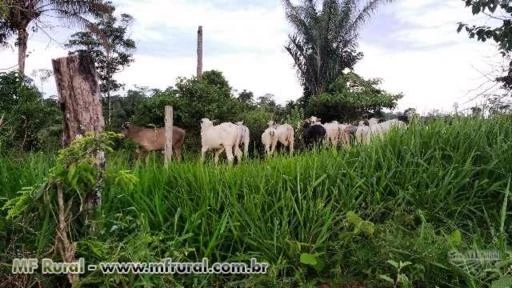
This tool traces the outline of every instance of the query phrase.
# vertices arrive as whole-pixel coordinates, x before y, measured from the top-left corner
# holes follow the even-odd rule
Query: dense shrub
[[[42,95],[28,79],[24,80],[14,72],[10,73],[0,73],[0,119],[3,115],[3,124],[0,130],[0,152],[7,149],[12,150],[22,150],[22,151],[46,148],[57,148],[62,128],[62,115],[56,101],[52,99],[44,99]]]

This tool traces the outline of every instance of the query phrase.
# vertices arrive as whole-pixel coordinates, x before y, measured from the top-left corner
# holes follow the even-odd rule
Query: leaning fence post
[[[173,107],[171,106],[165,106],[165,164],[166,164],[170,163],[172,155],[173,132]]]

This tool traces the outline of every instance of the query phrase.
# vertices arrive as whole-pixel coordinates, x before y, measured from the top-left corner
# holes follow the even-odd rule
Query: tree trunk
[[[18,30],[18,72],[20,76],[24,76],[25,68],[25,64],[27,49],[28,36],[27,27],[23,27]]]
[[[111,126],[112,109],[111,107],[111,98],[110,91],[107,91],[107,100],[108,108],[107,119],[107,123],[108,127],[112,127]],[[108,88],[106,89],[109,89],[109,87],[107,86]],[[110,129],[112,128],[108,128]]]
[[[112,67],[111,66],[110,50],[108,48],[107,50],[106,56],[107,58],[107,62],[106,60],[107,66],[107,72],[108,78],[106,81],[107,102],[108,113],[107,114],[107,123],[108,127],[111,127],[111,112],[112,114],[111,106],[110,81],[112,81],[113,76],[110,72]]]
[[[95,134],[104,131],[104,122],[100,97],[100,90],[98,78],[92,57],[88,54],[80,53],[80,54],[51,60],[57,87],[60,105],[64,115],[64,128],[62,142],[63,146],[67,146],[76,138],[88,132]],[[75,258],[76,246],[71,237],[70,224],[72,217],[69,213],[69,206],[64,205],[64,187],[60,182],[57,186],[58,208],[58,222],[56,242],[56,246],[65,262],[74,262]],[[96,206],[100,204],[101,200],[100,194],[103,181],[103,171],[105,164],[104,151],[91,151],[96,160],[97,169],[101,171],[93,191],[88,191],[85,197],[85,209],[84,216],[86,225]],[[78,275],[68,274],[68,280],[74,286],[78,280]],[[93,223],[91,231],[95,228]]]
[[[200,26],[198,27],[197,38],[197,78],[199,78],[202,76],[203,62],[203,58],[202,60],[203,54],[203,35],[202,26]]]
[[[91,132],[98,133],[104,130],[104,122],[100,97],[100,91],[98,78],[92,57],[87,54],[79,54],[52,60],[53,67],[58,93],[60,105],[64,113],[64,128],[62,142],[64,146],[68,146],[78,135],[82,135],[86,132]]]
[[[81,53],[79,54],[52,60],[59,98],[60,105],[64,115],[64,125],[62,141],[62,146],[68,146],[73,140],[87,132],[91,132],[95,135],[103,131],[105,125],[103,116],[99,83],[93,60],[90,54]],[[98,178],[98,186],[88,194],[85,201],[86,209],[90,211],[101,203],[100,186],[103,180]],[[98,169],[103,169],[105,164],[104,151],[93,151]]]

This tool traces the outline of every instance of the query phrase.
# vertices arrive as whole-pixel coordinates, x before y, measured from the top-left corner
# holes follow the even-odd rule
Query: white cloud
[[[495,46],[490,43],[482,43],[468,38],[464,32],[456,33],[458,21],[473,23],[483,21],[481,17],[472,18],[471,10],[464,7],[463,2],[435,0],[423,1],[402,1],[386,7],[383,17],[388,17],[392,14],[401,23],[400,28],[387,37],[391,43],[395,41],[398,45],[393,48],[380,46],[371,43],[371,39],[363,39],[361,49],[366,55],[356,67],[356,71],[367,77],[379,77],[384,79],[383,87],[394,92],[402,92],[406,95],[399,103],[399,111],[412,106],[417,108],[418,112],[426,113],[435,109],[447,112],[452,111],[454,103],[458,103],[462,109],[474,105],[475,101],[465,103],[473,98],[478,91],[471,91],[479,86],[485,79],[481,73],[489,71],[489,63],[500,60]]]
[[[225,44],[229,48],[255,49],[271,51],[283,45],[286,34],[286,24],[283,10],[279,4],[271,8],[253,6],[249,7],[245,6],[237,9],[223,9],[220,5],[216,6],[205,1],[200,3],[183,0],[150,0],[146,1],[125,1],[117,10],[134,15],[136,22],[134,28],[134,37],[143,41],[152,33],[161,33],[166,30],[178,29],[190,32],[190,37],[195,39],[197,26],[202,25],[204,30],[205,44],[211,39]]]
[[[160,0],[152,0],[144,3],[136,1],[126,2],[117,10],[133,14],[136,20],[132,36],[142,42],[147,40],[149,31],[161,32],[167,30],[178,29],[182,31],[190,31],[190,38],[195,41],[197,26],[202,24],[204,37],[204,70],[216,69],[222,71],[232,86],[237,90],[247,89],[259,96],[268,93],[274,94],[279,103],[298,98],[302,92],[292,65],[292,61],[283,48],[287,35],[284,13],[280,5],[268,8],[254,6],[249,9],[245,6],[235,9],[226,10],[208,3],[195,3],[179,0],[172,1]],[[189,77],[195,74],[196,65],[195,50],[192,46],[189,56],[177,58],[171,55],[167,58],[148,55],[136,55],[136,62],[119,76],[122,80],[140,85],[163,88],[174,84],[176,77],[181,76]],[[216,45],[225,45],[226,53],[210,55],[208,46]]]
[[[34,70],[43,69],[52,69],[52,59],[67,56],[67,51],[47,41],[34,40],[28,42],[28,49],[29,55],[26,60],[26,73],[29,77]],[[8,68],[17,69],[17,51],[14,46],[0,50],[0,71],[4,71]],[[52,76],[47,82],[42,84],[36,80],[36,85],[39,85],[42,90],[48,95],[56,94],[55,82]]]
[[[402,110],[411,107],[417,108],[418,112],[425,113],[435,109],[450,111],[454,103],[458,102],[460,106],[473,96],[469,91],[477,87],[483,79],[478,70],[486,70],[487,59],[482,56],[493,52],[492,47],[476,44],[472,46],[460,44],[429,50],[417,50],[394,52],[388,52],[378,47],[362,43],[362,49],[365,53],[365,58],[357,66],[357,70],[362,74],[368,77],[384,77],[383,87],[393,92],[403,92],[405,96],[399,103],[398,109]]]
[[[204,37],[204,70],[217,69],[223,72],[234,89],[248,89],[258,96],[268,93],[274,94],[279,103],[298,98],[301,92],[291,60],[283,48],[287,35],[284,13],[280,5],[268,8],[254,6],[248,10],[247,6],[226,10],[208,3],[194,3],[182,0],[149,0],[147,1],[124,1],[117,7],[116,12],[132,14],[135,20],[130,36],[140,44],[146,41],[164,41],[174,35],[166,35],[166,31],[188,31],[191,39],[195,44],[197,25],[203,25]],[[191,47],[190,54],[183,57],[172,55],[161,57],[148,54],[135,53],[135,62],[117,77],[126,84],[159,88],[165,88],[174,84],[178,76],[194,76],[196,67],[196,47]],[[51,58],[66,55],[66,51],[54,45],[45,50],[42,42],[35,40],[28,43],[35,51],[27,61],[27,72],[37,68],[51,69]],[[224,45],[227,53],[210,55],[209,50],[210,45]],[[14,64],[16,59],[14,51],[0,51],[0,57],[9,59]],[[47,83],[47,90],[55,94],[55,83]]]

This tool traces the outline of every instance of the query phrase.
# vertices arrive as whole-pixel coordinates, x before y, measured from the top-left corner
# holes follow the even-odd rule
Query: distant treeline
[[[318,116],[325,122],[336,120],[343,122],[353,122],[374,116],[386,119],[400,117],[403,113],[384,113],[383,108],[394,108],[401,95],[392,95],[375,88],[377,83],[368,86],[368,82],[353,74],[348,76],[359,80],[361,85],[370,88],[356,91],[345,85],[346,79],[341,78],[336,87],[325,93],[313,98],[306,103],[303,98],[280,105],[276,103],[271,94],[257,97],[250,91],[234,92],[220,71],[206,71],[201,78],[178,78],[176,85],[163,90],[144,88],[129,89],[125,95],[112,95],[112,115],[111,122],[107,124],[107,129],[119,132],[123,123],[127,121],[146,127],[160,127],[164,125],[164,105],[174,106],[174,124],[187,130],[186,149],[196,149],[199,145],[199,120],[204,117],[224,121],[244,121],[251,131],[251,151],[262,150],[260,138],[269,120],[291,124],[295,129],[299,129],[301,120],[312,115]],[[3,119],[0,129],[0,151],[55,150],[59,148],[63,117],[57,99],[44,97],[29,78],[22,79],[14,72],[0,74],[0,115]],[[450,117],[448,115],[436,116],[432,115],[424,118]],[[105,102],[103,106],[106,115],[108,106]]]

